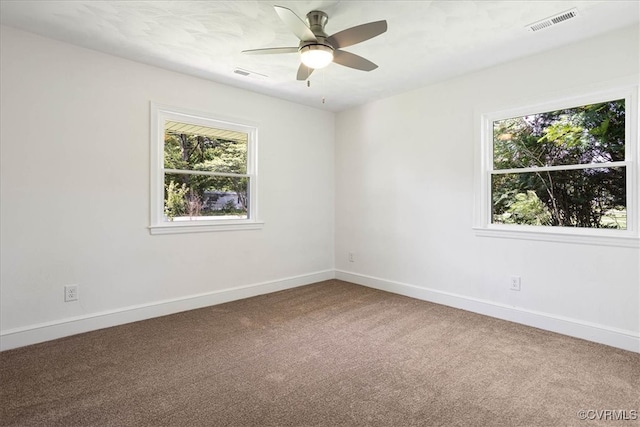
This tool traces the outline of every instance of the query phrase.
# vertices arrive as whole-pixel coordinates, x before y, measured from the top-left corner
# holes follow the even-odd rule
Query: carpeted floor
[[[93,332],[0,353],[0,425],[11,426],[543,426],[639,425],[640,409],[640,354],[621,350],[422,301],[333,280],[281,292]],[[580,420],[580,410],[587,411],[587,421]]]

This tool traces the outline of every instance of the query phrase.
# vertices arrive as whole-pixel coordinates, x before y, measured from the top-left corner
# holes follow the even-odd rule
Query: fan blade
[[[315,70],[309,67],[308,67],[302,63],[301,63],[298,69],[297,76],[297,80],[306,80],[311,74],[311,73]]]
[[[353,27],[339,32],[330,36],[327,40],[335,49],[347,47],[364,41],[379,35],[387,31],[387,24],[386,20],[381,20]]]
[[[241,53],[253,55],[266,54],[273,54],[294,53],[298,53],[298,47],[279,47],[275,48],[267,48],[259,49],[245,50]]]
[[[280,18],[298,38],[302,41],[317,41],[317,38],[307,25],[291,10],[285,7],[279,6],[274,6],[276,12]]]
[[[379,67],[376,64],[364,58],[346,51],[339,50],[335,50],[334,55],[333,62],[348,67],[364,71],[371,71]]]

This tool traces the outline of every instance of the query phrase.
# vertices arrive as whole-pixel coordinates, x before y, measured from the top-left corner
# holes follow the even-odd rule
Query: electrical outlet
[[[78,286],[76,285],[65,285],[64,288],[64,301],[67,302],[76,301],[79,299],[78,294]]]
[[[355,254],[353,252],[349,252],[348,254],[348,258],[349,262],[355,262]]]
[[[521,280],[520,276],[512,276],[510,280],[510,289],[516,291],[520,291],[521,289]]]

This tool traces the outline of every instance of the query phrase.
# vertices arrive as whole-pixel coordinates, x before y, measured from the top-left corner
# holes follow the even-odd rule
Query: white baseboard
[[[631,331],[623,330],[555,315],[518,308],[485,300],[477,299],[440,291],[349,272],[336,269],[335,278],[341,280],[418,299],[432,302],[473,312],[570,336],[587,340],[634,352],[640,353],[640,334]]]
[[[18,328],[0,332],[0,351],[6,350],[100,329],[223,303],[292,288],[335,278],[360,285],[461,309],[599,343],[626,350],[640,353],[640,334],[574,319],[538,312],[473,298],[340,270],[327,270],[298,276],[168,300],[103,312]]]
[[[327,270],[298,276],[206,293],[122,308],[115,310],[96,313],[4,331],[0,333],[0,351],[6,350],[100,329],[204,307],[215,305],[305,285],[335,278],[335,270]]]

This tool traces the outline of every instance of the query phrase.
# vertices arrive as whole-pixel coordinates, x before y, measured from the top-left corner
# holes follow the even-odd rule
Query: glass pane
[[[579,170],[502,174],[492,175],[492,222],[498,224],[514,224],[598,228],[626,229],[626,171],[624,166],[614,168],[595,168]]]
[[[205,171],[228,173],[246,174],[247,168],[247,147],[248,135],[245,133],[189,124],[167,121],[165,125],[164,162],[164,168],[169,169]]]
[[[165,174],[164,209],[165,221],[183,221],[203,219],[248,219],[248,200],[249,178],[243,177],[227,177],[180,174]]]
[[[493,122],[493,133],[494,169],[505,169],[542,166],[599,163],[617,161],[623,161],[625,157],[625,103],[623,99],[613,101],[501,120]]]

